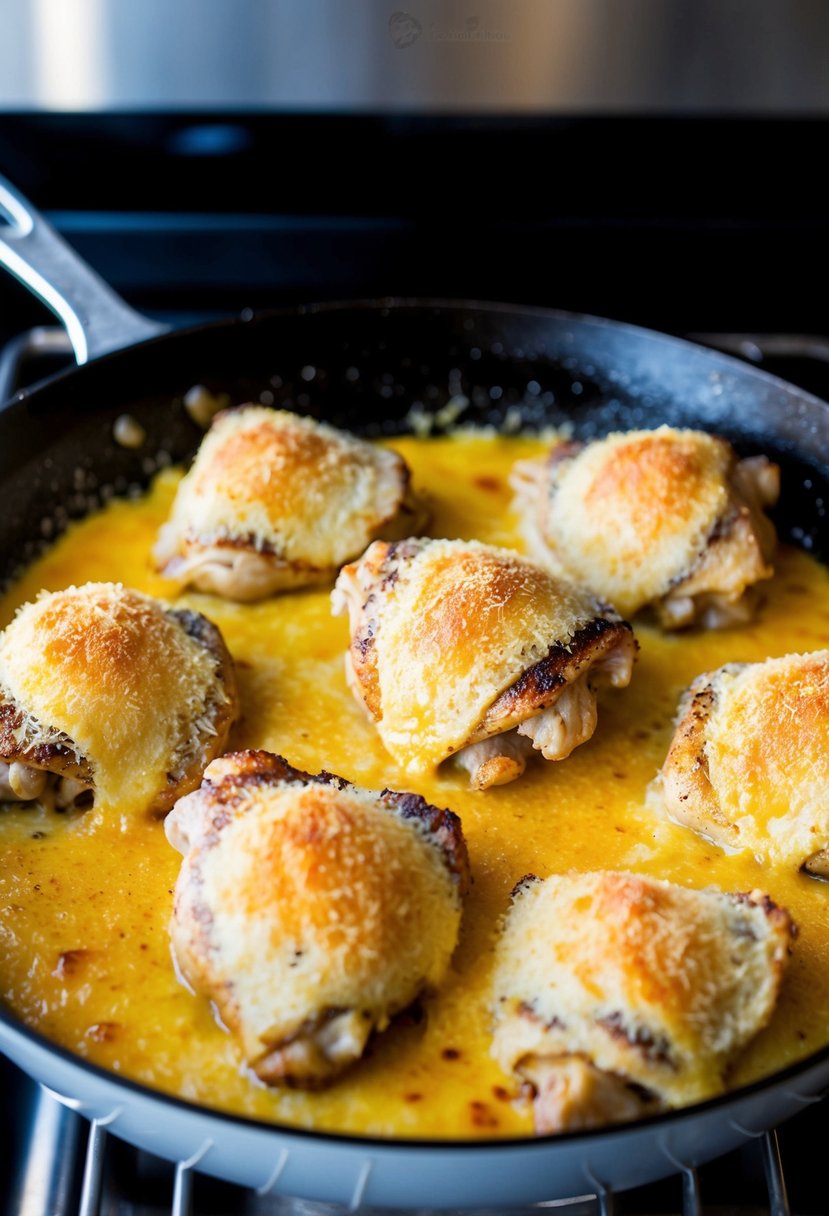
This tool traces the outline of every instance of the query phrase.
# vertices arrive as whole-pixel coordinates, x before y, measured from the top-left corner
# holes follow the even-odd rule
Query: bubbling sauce
[[[481,794],[468,790],[465,775],[445,765],[435,778],[412,782],[386,753],[346,686],[342,659],[349,639],[346,621],[330,616],[328,588],[294,593],[253,605],[235,605],[207,595],[187,594],[176,603],[200,610],[218,625],[238,665],[242,711],[229,746],[267,748],[312,773],[325,768],[369,788],[410,789],[461,815],[474,875],[453,967],[442,987],[371,1042],[368,1057],[323,1092],[266,1089],[243,1067],[234,1040],[214,1020],[208,1002],[179,984],[171,960],[167,927],[180,857],[167,843],[161,823],[122,805],[69,816],[11,807],[0,812],[0,997],[28,1025],[89,1060],[150,1086],[215,1108],[295,1125],[363,1134],[418,1137],[489,1137],[532,1133],[531,1104],[491,1060],[488,1002],[494,936],[514,885],[523,875],[606,868],[630,869],[694,887],[762,888],[793,914],[800,931],[774,1020],[747,1049],[728,1079],[732,1086],[752,1081],[814,1051],[829,1040],[829,885],[739,854],[731,855],[645,809],[645,789],[666,755],[679,694],[697,674],[724,664],[829,647],[829,572],[803,552],[783,548],[753,625],[719,633],[665,636],[643,624],[635,627],[641,649],[630,688],[601,693],[597,733],[563,763],[533,763],[519,781]],[[507,478],[513,462],[540,454],[541,441],[460,433],[453,437],[395,439],[432,507],[431,533],[521,548]],[[168,599],[175,589],[151,570],[149,553],[159,527],[167,516],[179,474],[168,469],[140,501],[117,501],[75,525],[0,599],[0,626],[41,589],[55,590],[90,580],[117,581]]]

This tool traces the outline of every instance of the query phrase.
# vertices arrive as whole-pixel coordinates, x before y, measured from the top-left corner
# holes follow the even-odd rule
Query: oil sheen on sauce
[[[513,886],[524,875],[621,867],[691,886],[747,891],[760,886],[791,911],[801,929],[774,1021],[742,1055],[728,1082],[743,1084],[794,1061],[829,1041],[829,885],[723,851],[644,808],[645,789],[665,756],[679,694],[697,674],[725,663],[829,647],[829,572],[801,551],[782,549],[755,623],[737,630],[664,636],[644,624],[635,628],[641,649],[630,688],[602,693],[596,735],[563,763],[534,763],[519,782],[483,793],[469,792],[464,776],[445,766],[435,779],[406,780],[347,690],[343,670],[348,624],[330,615],[328,588],[289,594],[255,605],[234,605],[208,595],[185,595],[178,601],[204,613],[219,625],[239,668],[243,716],[231,738],[231,748],[264,747],[309,771],[326,768],[369,788],[411,789],[461,815],[475,877],[452,970],[441,989],[372,1042],[369,1056],[323,1093],[266,1089],[243,1068],[233,1040],[214,1019],[209,1004],[178,983],[171,959],[167,927],[180,856],[166,843],[162,824],[126,806],[101,808],[72,817],[15,809],[0,811],[0,996],[30,1026],[91,1061],[165,1091],[217,1108],[286,1123],[356,1133],[418,1137],[488,1137],[532,1132],[530,1104],[490,1058],[488,1001],[493,939]],[[431,503],[434,536],[470,538],[521,548],[507,480],[512,462],[543,450],[538,440],[464,434],[394,441]],[[174,589],[150,569],[149,549],[168,511],[179,474],[165,470],[141,501],[117,501],[71,528],[0,601],[0,627],[42,588],[53,590],[91,580],[113,580],[165,598]]]

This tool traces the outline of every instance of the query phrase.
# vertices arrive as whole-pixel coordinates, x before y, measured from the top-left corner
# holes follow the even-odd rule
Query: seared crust
[[[209,766],[200,790],[179,801],[165,824],[169,840],[185,856],[176,887],[171,933],[178,966],[190,985],[213,1000],[224,1022],[239,1038],[247,1062],[264,1082],[311,1086],[324,1084],[361,1055],[369,1035],[443,977],[457,939],[462,899],[469,882],[469,862],[458,818],[412,794],[365,791],[330,773],[307,774],[265,751],[226,754]]]
[[[473,767],[473,786],[482,788],[518,777],[534,745],[552,759],[565,754],[592,732],[596,714],[573,702],[571,715],[583,723],[568,740],[567,728],[558,732],[565,741],[552,745],[547,724],[534,720],[560,701],[579,679],[588,681],[592,696],[593,682],[624,686],[629,680],[636,646],[630,628],[608,605],[513,552],[472,542],[409,539],[393,544],[376,541],[358,562],[342,569],[332,599],[335,613],[349,610],[352,636],[346,668],[353,692],[375,723],[387,749],[414,771],[429,771],[448,757],[519,726],[535,741],[525,748],[509,743],[509,753],[481,752]]]
[[[422,507],[411,492],[409,470],[399,455],[316,421],[286,412],[250,405],[218,413],[187,476],[180,485],[169,522],[163,528],[154,552],[159,568],[172,579],[243,602],[333,578],[339,566],[362,551],[374,537],[402,535],[425,522]]]
[[[729,1064],[772,1015],[795,931],[791,918],[762,892],[727,894],[712,889],[696,891],[630,873],[600,872],[549,877],[544,882],[523,880],[515,894],[495,954],[493,1052],[503,1067],[533,1081],[538,1091],[537,1123],[540,1131],[590,1126],[712,1096],[722,1089]],[[583,1061],[591,1071],[573,1070],[573,1061]],[[601,1085],[592,1070],[604,1075]]]
[[[355,682],[351,685],[371,718],[376,721],[382,717],[376,638],[383,595],[392,590],[399,579],[401,571],[428,546],[429,540],[410,538],[396,542],[371,544],[357,563],[344,567],[331,600],[335,616],[348,609],[352,631],[347,672]]]
[[[474,742],[510,728],[554,704],[563,687],[579,678],[583,671],[618,648],[627,651],[631,645],[633,635],[630,624],[619,619],[596,618],[574,634],[568,645],[555,644],[547,657],[528,670],[493,703],[470,741]]]
[[[21,761],[32,767],[41,769],[77,780],[86,785],[91,784],[93,779],[92,767],[84,757],[78,757],[75,748],[67,736],[63,736],[66,742],[28,742],[24,716],[13,702],[5,698],[0,690],[0,759],[9,764],[17,760]],[[58,738],[62,737],[60,732],[48,732]]]
[[[716,795],[711,785],[705,748],[705,732],[711,711],[716,701],[716,689],[712,681],[713,672],[698,676],[680,700],[675,732],[657,784],[653,787],[656,796],[661,797],[671,817],[702,835],[728,847],[740,848],[739,828],[729,823],[720,810]],[[741,665],[729,665],[734,671]]]
[[[702,432],[665,428],[612,435],[589,444],[561,444],[545,458],[517,465],[512,482],[532,550],[562,573],[583,583],[629,616],[649,606],[664,628],[677,628],[696,622],[711,628],[748,619],[752,606],[747,590],[773,573],[771,562],[777,538],[764,509],[775,502],[779,492],[779,469],[762,456],[740,461],[728,441]]]
[[[232,810],[242,806],[252,788],[279,785],[306,786],[310,784],[329,786],[338,791],[360,789],[351,782],[327,771],[311,774],[293,766],[282,757],[261,748],[223,754],[211,763],[204,773],[199,793],[206,795],[201,804],[209,808],[211,830],[219,830],[230,818],[215,814],[219,808]],[[455,876],[461,896],[467,893],[471,882],[468,855],[459,817],[450,810],[437,808],[418,795],[385,789],[375,796],[379,803],[404,820],[414,820],[443,854],[446,867]],[[204,841],[203,835],[193,836],[192,826],[201,822],[191,806],[187,812],[168,818],[165,828],[170,843],[182,853]]]
[[[196,612],[168,609],[154,599],[113,584],[88,584],[47,595],[24,607],[0,638],[0,758],[70,778],[93,790],[97,800],[164,813],[180,795],[197,786],[206,764],[224,748],[239,705],[234,665],[217,627]]]
[[[652,794],[673,818],[726,848],[749,849],[758,855],[829,878],[829,650],[803,655],[790,655],[753,664],[732,664],[698,677],[682,699],[674,737]]]
[[[436,847],[442,851],[444,863],[456,882],[460,896],[466,896],[471,884],[470,864],[465,840],[463,836],[459,817],[450,810],[437,808],[418,795],[384,789],[379,796],[380,803],[404,820],[414,821]]]

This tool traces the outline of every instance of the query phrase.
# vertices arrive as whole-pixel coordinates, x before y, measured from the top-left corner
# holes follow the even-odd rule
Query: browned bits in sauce
[[[497,493],[502,489],[502,484],[500,480],[493,476],[481,475],[474,478],[474,484],[479,488],[488,492]]]
[[[459,1049],[452,1047],[447,1047],[442,1050],[441,1054],[443,1059],[453,1061],[459,1059],[461,1056],[461,1052]]]
[[[421,1003],[417,1001],[406,1009],[400,1012],[394,1019],[396,1026],[405,1028],[409,1028],[421,1025],[425,1018],[425,1012]]]
[[[51,974],[58,979],[66,979],[74,977],[85,965],[93,953],[89,950],[81,948],[68,950],[59,954],[56,965]]]
[[[512,1096],[508,1090],[504,1087],[499,1085],[492,1086],[492,1093],[497,1100],[504,1102],[510,1101]]]
[[[486,1103],[479,1100],[474,1100],[469,1103],[470,1115],[473,1125],[477,1127],[490,1128],[494,1128],[498,1126],[498,1119]]]
[[[404,1095],[404,1101],[411,1103],[415,1103],[420,1101],[423,1099],[423,1095],[418,1092],[409,1092]]]
[[[116,1039],[121,1028],[121,1024],[117,1022],[103,1021],[92,1025],[85,1031],[85,1037],[93,1040],[99,1043],[107,1043],[112,1042]]]

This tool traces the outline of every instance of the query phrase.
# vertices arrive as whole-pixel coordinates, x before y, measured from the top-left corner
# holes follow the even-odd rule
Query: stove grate
[[[47,1089],[32,1086],[28,1125],[15,1176],[7,1194],[9,1216],[234,1216],[343,1216],[356,1212],[366,1216],[392,1216],[391,1210],[363,1207],[358,1197],[350,1207],[312,1202],[274,1193],[257,1192],[217,1181],[199,1173],[197,1160],[169,1163],[129,1146],[108,1132],[105,1120],[89,1122],[57,1100]],[[718,1165],[744,1175],[746,1202],[726,1203],[720,1178],[707,1176],[709,1167],[679,1169],[674,1177],[623,1195],[609,1190],[497,1212],[502,1216],[616,1216],[791,1216],[778,1132],[759,1133],[753,1145],[724,1157]],[[423,1210],[396,1216],[429,1216]],[[747,1159],[756,1167],[745,1172]]]

